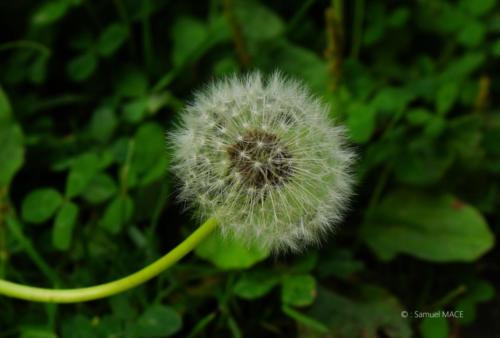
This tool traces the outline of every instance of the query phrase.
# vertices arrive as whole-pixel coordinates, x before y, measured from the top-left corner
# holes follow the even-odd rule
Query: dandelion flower
[[[330,109],[310,94],[304,86],[277,73],[267,78],[256,72],[244,77],[234,76],[214,83],[197,93],[194,100],[183,113],[180,127],[172,135],[174,170],[182,182],[179,199],[197,207],[202,217],[216,217],[222,234],[271,251],[301,250],[307,244],[318,242],[340,221],[351,192],[352,182],[350,170],[354,157],[353,152],[347,147],[343,127],[335,126],[328,113]]]

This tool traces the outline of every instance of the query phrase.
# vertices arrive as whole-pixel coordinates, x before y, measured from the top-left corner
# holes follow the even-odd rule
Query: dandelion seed
[[[170,138],[174,152],[173,169],[183,183],[180,188],[180,198],[184,201],[196,205],[203,217],[216,216],[222,234],[274,251],[299,250],[308,244],[320,241],[340,220],[352,190],[351,169],[355,155],[346,145],[343,127],[335,125],[328,115],[328,108],[315,98],[300,83],[285,78],[277,73],[266,79],[257,72],[244,77],[232,77],[213,84],[204,91],[198,93],[194,101],[184,112],[181,126]],[[203,165],[193,165],[193,158],[204,158]],[[195,134],[197,146],[192,147]]]

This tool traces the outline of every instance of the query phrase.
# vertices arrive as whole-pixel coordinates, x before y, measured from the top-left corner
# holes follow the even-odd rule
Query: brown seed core
[[[243,182],[251,187],[259,189],[266,185],[277,186],[282,185],[287,182],[293,173],[293,169],[292,156],[286,147],[281,144],[278,137],[273,134],[259,130],[251,130],[244,134],[240,140],[228,147],[227,152],[231,161],[230,168],[240,174]]]

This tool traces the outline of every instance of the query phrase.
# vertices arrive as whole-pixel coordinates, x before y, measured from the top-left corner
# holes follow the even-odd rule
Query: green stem
[[[353,37],[352,44],[351,57],[355,59],[358,58],[361,47],[363,31],[363,25],[365,9],[365,5],[364,0],[356,0],[355,2],[354,15],[353,32],[352,39]]]
[[[22,230],[22,226],[19,222],[15,216],[9,215],[6,219],[6,223],[9,233],[16,239],[23,249],[33,262],[39,269],[51,282],[55,286],[60,285],[60,282],[55,272],[37,251],[34,247],[30,239],[26,237]]]
[[[12,41],[4,43],[0,45],[0,51],[14,49],[32,49],[37,51],[46,56],[49,56],[51,53],[51,49],[46,46],[36,41],[24,40],[18,40],[16,41]]]
[[[191,251],[215,229],[217,224],[215,218],[210,218],[181,243],[168,253],[153,263],[135,273],[123,278],[103,284],[90,287],[71,289],[49,289],[33,287],[15,283],[0,279],[0,294],[29,301],[56,303],[73,303],[94,300],[106,297],[128,290],[145,282],[158,275],[173,265]]]

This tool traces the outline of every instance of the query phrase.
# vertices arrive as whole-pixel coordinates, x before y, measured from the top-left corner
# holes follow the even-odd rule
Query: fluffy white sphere
[[[181,180],[180,197],[183,201],[196,204],[203,217],[216,217],[222,234],[274,251],[299,250],[309,243],[318,241],[340,220],[353,186],[350,171],[355,154],[346,146],[343,126],[334,126],[329,114],[329,109],[317,99],[300,83],[284,78],[278,72],[266,79],[257,72],[243,77],[231,77],[209,85],[206,89],[196,94],[194,101],[183,112],[181,126],[171,136],[174,157],[174,171]]]

